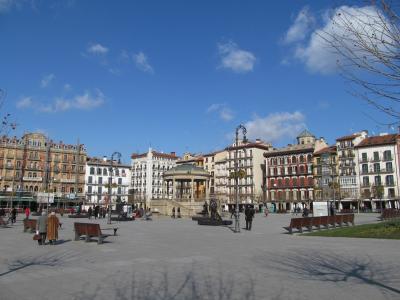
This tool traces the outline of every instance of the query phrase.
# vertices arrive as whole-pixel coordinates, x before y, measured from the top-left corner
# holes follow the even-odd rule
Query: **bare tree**
[[[391,120],[385,123],[397,124],[400,120],[400,30],[399,25],[400,17],[397,11],[399,7],[399,0],[381,0],[375,1],[371,0],[370,5],[364,6],[341,7],[331,16],[330,25],[317,33],[327,45],[328,49],[335,52],[338,66],[342,75],[352,84],[351,93],[362,99],[375,108],[389,116]]]
[[[16,124],[16,123],[11,121],[10,119],[11,115],[10,113],[6,113],[2,116],[1,120],[0,133],[2,135],[7,135],[10,131],[11,130],[15,130],[17,125]],[[0,110],[2,109],[6,98],[6,91],[0,88]]]

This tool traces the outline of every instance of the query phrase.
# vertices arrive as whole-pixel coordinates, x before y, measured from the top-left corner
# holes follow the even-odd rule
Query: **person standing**
[[[172,210],[172,216],[170,217],[175,218],[176,217],[175,214],[175,207],[173,207]]]
[[[30,213],[30,208],[28,207],[26,207],[25,212],[26,219],[29,219]]]
[[[49,240],[50,244],[55,245],[56,240],[57,242],[58,236],[59,220],[56,215],[55,212],[52,212],[48,218],[47,221],[47,239]]]
[[[178,207],[177,210],[177,218],[181,218],[181,214],[180,207]]]
[[[16,222],[16,218],[17,212],[16,208],[13,208],[11,211],[11,219],[12,223],[15,223]]]
[[[99,213],[99,209],[101,208],[97,205],[96,207],[95,205],[94,211],[94,215],[95,219],[100,218]]]
[[[92,216],[92,211],[93,213],[92,208],[93,207],[89,207],[88,212],[88,219],[90,220]]]
[[[43,211],[41,216],[38,218],[37,223],[37,230],[40,236],[40,238],[38,241],[39,245],[45,245],[46,238],[47,232],[47,216],[45,211]]]
[[[250,231],[252,227],[252,223],[255,213],[255,212],[254,208],[249,205],[247,205],[245,211],[246,229]]]
[[[330,207],[330,214],[331,216],[335,215],[335,206],[333,202],[331,202]]]

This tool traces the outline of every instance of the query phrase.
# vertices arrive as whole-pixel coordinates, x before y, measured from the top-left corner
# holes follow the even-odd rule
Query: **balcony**
[[[394,172],[393,169],[380,169],[378,170],[371,169],[367,170],[363,170],[361,171],[361,175],[376,174],[389,174]]]
[[[75,183],[75,179],[69,179],[61,178],[60,181],[62,183]]]
[[[23,181],[32,181],[41,182],[43,180],[42,177],[23,177]]]

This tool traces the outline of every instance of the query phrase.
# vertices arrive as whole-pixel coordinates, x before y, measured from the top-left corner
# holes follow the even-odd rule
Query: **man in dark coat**
[[[252,226],[252,222],[255,214],[255,212],[254,208],[249,205],[247,205],[245,211],[246,229],[247,230],[251,230]]]

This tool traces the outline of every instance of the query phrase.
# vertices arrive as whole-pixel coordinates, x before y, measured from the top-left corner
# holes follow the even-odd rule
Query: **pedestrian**
[[[15,223],[16,221],[17,211],[15,207],[14,207],[11,212],[11,219],[12,223]]]
[[[96,220],[99,216],[99,209],[100,209],[98,205],[96,207],[95,205],[94,212],[94,216]]]
[[[47,239],[48,239],[50,244],[55,245],[56,242],[58,238],[58,236],[59,220],[56,215],[55,212],[52,212],[48,218],[47,221]]]
[[[177,217],[180,218],[181,218],[181,214],[180,207],[178,207],[177,210]]]
[[[25,212],[26,219],[29,219],[30,213],[31,212],[29,207],[26,207]]]
[[[230,218],[232,219],[232,218],[235,214],[235,206],[232,206],[231,210],[231,214]]]
[[[335,215],[335,207],[333,202],[331,202],[330,207],[330,214],[331,216]]]
[[[309,213],[309,211],[306,205],[303,210],[302,218],[303,217],[308,217]]]
[[[267,217],[269,212],[268,208],[266,206],[264,212],[265,213],[265,217]]]
[[[254,217],[255,213],[255,212],[254,208],[249,205],[247,205],[245,211],[246,229],[250,231],[252,227],[252,221]]]
[[[88,219],[90,220],[92,216],[92,211],[93,213],[92,207],[89,207],[88,212]]]
[[[45,245],[46,238],[47,232],[47,216],[45,211],[43,211],[41,216],[38,218],[37,223],[37,232],[40,236],[38,243],[40,245]]]
[[[170,217],[175,218],[176,217],[175,214],[175,207],[173,207],[172,210],[172,216]]]
[[[102,216],[104,220],[106,217],[107,212],[106,208],[102,208]]]

